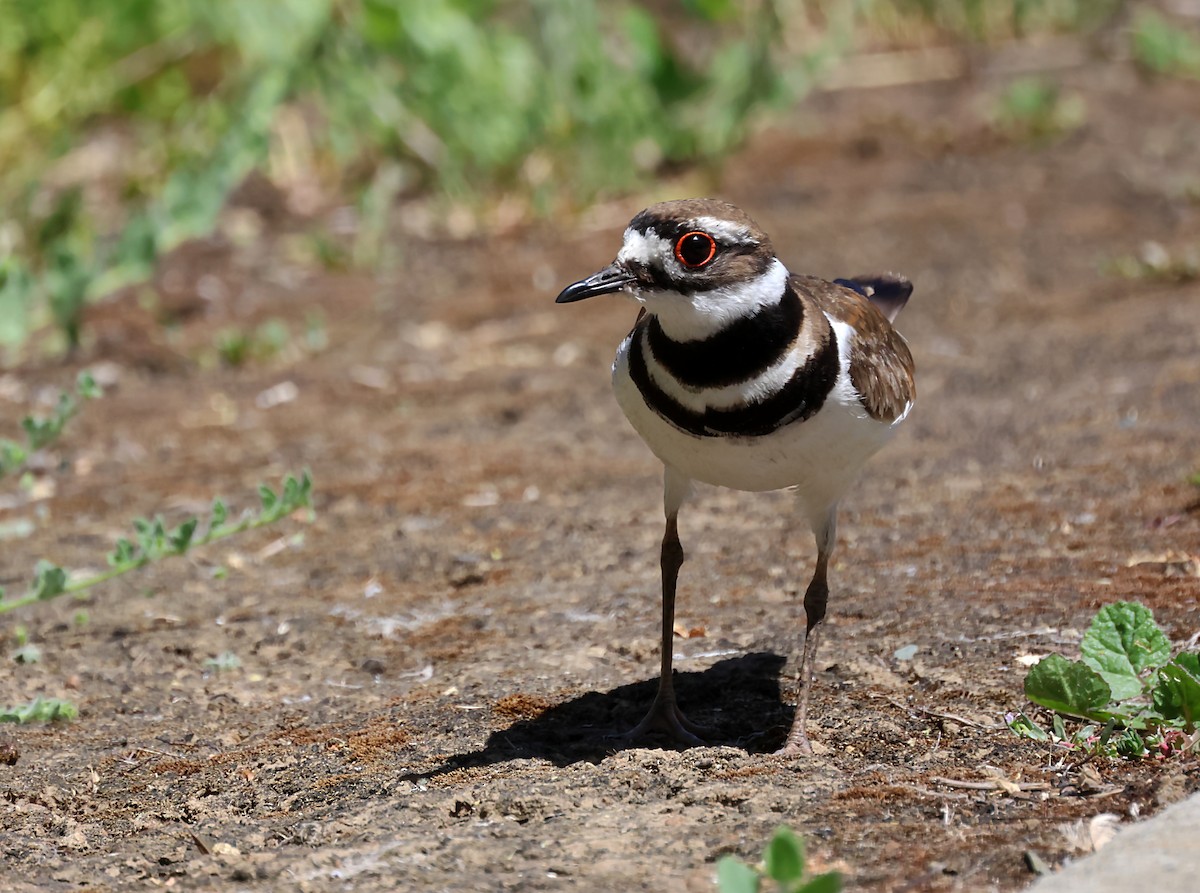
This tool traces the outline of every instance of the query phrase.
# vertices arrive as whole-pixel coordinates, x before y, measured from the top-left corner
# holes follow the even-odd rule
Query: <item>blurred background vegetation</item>
[[[454,221],[454,209],[469,209],[475,220],[520,220],[569,211],[680,168],[715,165],[742,142],[756,122],[795,102],[851,50],[977,45],[1058,32],[1097,33],[1119,27],[1122,46],[1150,72],[1200,78],[1200,44],[1148,4],[1115,0],[552,0],[119,0],[4,0],[0,12],[0,357],[17,357],[32,331],[52,330],[57,348],[79,342],[81,311],[88,302],[151,276],[160,257],[182,242],[211,233],[232,192],[248,182],[264,183],[282,198],[291,226],[325,227],[336,208],[360,244],[344,255],[326,245],[325,261],[369,266],[398,209],[417,195]],[[1044,84],[1018,84],[997,110],[998,125],[1050,136],[1079,115]]]

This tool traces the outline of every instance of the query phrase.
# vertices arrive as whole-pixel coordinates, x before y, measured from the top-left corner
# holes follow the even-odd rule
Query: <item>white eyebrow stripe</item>
[[[736,244],[758,244],[757,240],[753,239],[745,227],[723,219],[707,216],[695,217],[693,221],[696,229],[706,231],[720,241]]]

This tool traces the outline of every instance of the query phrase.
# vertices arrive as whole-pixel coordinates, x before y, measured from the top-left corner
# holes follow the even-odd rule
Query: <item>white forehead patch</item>
[[[650,232],[643,232],[630,228],[625,231],[623,245],[617,256],[617,262],[633,262],[639,264],[653,266],[662,269],[673,256],[673,248],[668,241]]]

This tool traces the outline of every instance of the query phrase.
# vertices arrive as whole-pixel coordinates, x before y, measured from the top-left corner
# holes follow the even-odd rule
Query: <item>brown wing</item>
[[[850,362],[851,382],[860,395],[865,408],[872,417],[887,422],[895,421],[915,398],[914,363],[909,347],[877,306],[853,290],[815,277],[792,276],[792,284],[832,318],[846,323],[856,331]]]

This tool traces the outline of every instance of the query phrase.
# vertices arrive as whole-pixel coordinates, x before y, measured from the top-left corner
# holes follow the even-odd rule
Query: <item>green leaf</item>
[[[1200,720],[1200,653],[1181,653],[1159,671],[1152,697],[1154,707],[1165,720],[1181,720],[1187,731],[1191,732]]]
[[[189,548],[198,524],[198,518],[193,517],[186,520],[168,535],[171,551],[175,554],[183,554]]]
[[[103,391],[97,383],[89,370],[84,370],[79,373],[76,383],[76,392],[81,398],[88,399],[96,399],[103,396]]]
[[[815,877],[799,889],[798,893],[840,893],[843,887],[841,875],[836,872],[830,872]]]
[[[1161,666],[1170,659],[1170,643],[1154,622],[1151,612],[1141,604],[1126,602],[1118,602],[1102,608],[1085,634],[1081,646],[1083,661],[1101,675],[1108,684],[1114,700],[1120,701],[1139,696],[1143,689],[1143,683],[1139,676],[1143,671]]]
[[[1049,709],[1073,715],[1107,718],[1095,712],[1108,704],[1112,697],[1108,683],[1085,663],[1068,661],[1060,655],[1052,654],[1033,667],[1027,675],[1024,686],[1026,696],[1032,701]]]
[[[67,580],[67,575],[65,570],[45,560],[40,560],[35,567],[35,577],[32,588],[32,593],[37,600],[49,600],[64,592]]]
[[[135,560],[135,552],[133,543],[127,538],[122,537],[118,539],[115,550],[107,556],[108,564],[113,567],[123,567],[132,564]]]
[[[218,497],[213,500],[211,510],[210,525],[210,529],[222,526],[226,521],[228,517],[228,510],[224,502]]]
[[[299,479],[291,475],[286,476],[284,483],[282,501],[284,505],[283,511],[290,512],[302,506],[310,506],[312,481],[309,474],[306,470]]]
[[[206,659],[204,665],[218,672],[228,671],[236,669],[241,667],[241,662],[237,655],[230,651],[225,651],[215,657]]]
[[[35,644],[27,641],[14,651],[12,655],[13,660],[21,664],[34,664],[40,662],[42,657],[42,650]]]
[[[10,473],[23,465],[28,457],[25,449],[15,442],[7,439],[0,439],[0,476]]]
[[[31,324],[31,311],[33,304],[32,278],[23,264],[16,258],[11,256],[0,259],[0,345],[18,345],[27,337]]]
[[[1054,739],[1060,741],[1066,741],[1068,736],[1063,718],[1058,712],[1051,717],[1052,733]]]
[[[804,851],[802,842],[788,827],[780,826],[776,830],[765,851],[764,858],[767,875],[782,885],[786,885],[798,880],[804,873]]]
[[[1008,721],[1008,726],[1017,736],[1028,738],[1035,741],[1049,741],[1050,737],[1048,733],[1024,713],[1020,713]]]
[[[273,490],[268,485],[260,484],[258,490],[261,502],[263,515],[270,515],[277,507],[279,503],[279,498]]]
[[[165,548],[167,537],[165,526],[161,517],[157,516],[152,520],[141,518],[136,518],[133,523],[139,549],[141,553],[140,558],[146,560],[153,560],[162,557],[166,552]]]
[[[1132,729],[1127,729],[1112,742],[1117,755],[1127,758],[1136,759],[1144,757],[1147,752],[1146,744],[1141,734]]]
[[[700,18],[714,22],[727,21],[736,14],[737,7],[733,0],[684,0],[683,5],[690,13]]]
[[[55,698],[49,698],[45,699],[38,697],[28,704],[17,707],[0,710],[0,722],[10,722],[22,724],[34,722],[47,722],[74,719],[78,714],[78,710],[72,703]]]
[[[152,553],[153,545],[153,540],[151,522],[147,519],[140,517],[134,519],[132,523],[139,548],[141,552],[148,555]]]
[[[717,879],[719,893],[758,893],[759,887],[759,876],[752,868],[734,856],[726,855],[717,862]]]

